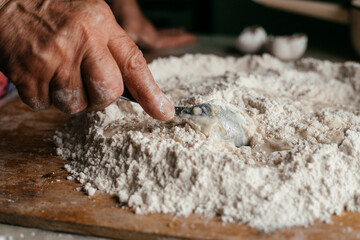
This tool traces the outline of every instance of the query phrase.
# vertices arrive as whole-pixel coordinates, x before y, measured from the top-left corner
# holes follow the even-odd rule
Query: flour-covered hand
[[[174,115],[174,108],[156,84],[141,52],[136,45],[116,21],[108,5],[103,0],[73,0],[61,1],[39,0],[0,0],[0,69],[16,86],[23,101],[34,109],[44,109],[49,107],[52,103],[61,110],[68,113],[74,113],[87,109],[101,109],[113,102],[122,94],[125,84],[133,96],[152,117],[162,120],[168,120]]]

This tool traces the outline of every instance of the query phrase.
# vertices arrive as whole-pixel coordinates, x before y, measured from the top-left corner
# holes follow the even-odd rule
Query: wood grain
[[[60,128],[69,120],[68,116],[53,108],[40,112],[34,112],[17,99],[0,110],[0,222],[18,225],[85,234],[122,239],[354,239],[360,237],[360,213],[346,213],[342,216],[333,218],[333,224],[318,223],[307,228],[301,227],[295,227],[268,234],[262,233],[250,227],[234,223],[224,225],[217,219],[208,219],[193,215],[187,218],[179,217],[175,218],[169,215],[161,214],[135,215],[132,210],[122,209],[114,196],[99,194],[89,197],[80,191],[74,191],[80,184],[72,180],[66,180],[67,172],[63,169],[64,161],[54,155],[54,147],[50,139],[56,130]]]

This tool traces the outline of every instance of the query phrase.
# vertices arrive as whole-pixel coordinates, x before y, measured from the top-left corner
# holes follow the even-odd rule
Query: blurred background
[[[188,53],[201,53],[208,54],[242,56],[244,51],[239,46],[239,42],[237,38],[244,28],[256,25],[262,26],[266,31],[268,35],[279,36],[284,35],[288,36],[296,33],[304,33],[308,36],[307,47],[302,40],[298,40],[297,47],[304,46],[297,58],[282,58],[279,53],[289,52],[282,49],[287,45],[291,53],[294,49],[294,45],[289,45],[286,40],[277,45],[279,50],[276,55],[268,46],[261,48],[282,60],[293,60],[302,56],[305,50],[304,57],[312,57],[320,59],[342,62],[347,61],[360,61],[360,0],[229,0],[137,0],[141,9],[144,14],[157,29],[169,28],[182,28],[197,35],[197,43],[181,47],[154,51],[143,51],[146,58],[149,62],[156,58],[171,55],[179,56]],[[7,98],[1,97],[14,92],[15,88],[0,72],[0,107],[12,99],[15,93]],[[324,3],[328,8],[325,15],[327,20],[304,15],[312,11],[312,15],[324,12]],[[293,11],[289,11],[288,5],[293,3]],[[253,43],[255,38],[250,38],[247,42]],[[301,9],[303,14],[293,13]],[[267,44],[269,39],[264,32]],[[317,7],[312,4],[321,4]],[[274,9],[274,4],[279,6]]]
[[[333,60],[359,60],[352,46],[350,35],[350,26],[346,24],[332,22],[285,11],[266,7],[249,0],[142,0],[138,0],[140,6],[145,15],[149,18],[154,25],[159,28],[178,27],[182,27],[191,32],[206,36],[238,36],[244,28],[253,25],[259,25],[265,28],[269,35],[290,35],[294,33],[306,33],[309,38],[307,54],[304,56],[309,56],[309,50],[312,56]],[[328,0],[325,2],[331,2],[346,6],[349,2],[345,0]],[[230,54],[237,55],[235,48],[231,49],[230,44],[225,51]]]

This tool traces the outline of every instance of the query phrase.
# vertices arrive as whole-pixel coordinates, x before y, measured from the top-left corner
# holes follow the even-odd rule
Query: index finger
[[[121,71],[124,83],[131,94],[149,115],[159,120],[164,120],[162,121],[170,120],[174,115],[174,108],[168,99],[155,82],[152,75],[142,54],[142,53],[136,45],[126,33],[119,26],[119,32],[111,37],[108,44],[110,51],[118,65]]]

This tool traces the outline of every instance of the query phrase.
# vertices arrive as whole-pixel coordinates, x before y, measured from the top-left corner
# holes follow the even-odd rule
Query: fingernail
[[[175,110],[172,104],[165,95],[164,95],[160,103],[160,111],[162,115],[163,115],[165,120],[169,120],[173,118],[175,113]]]

